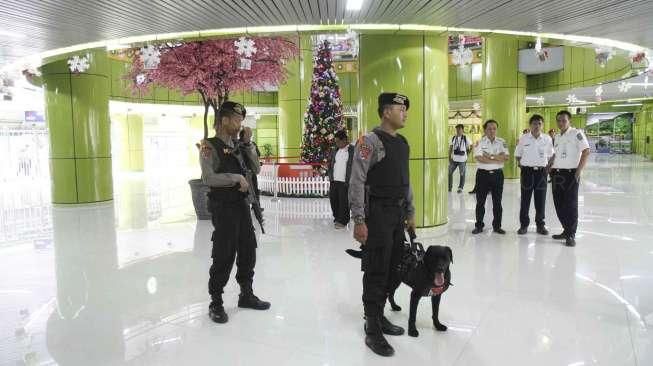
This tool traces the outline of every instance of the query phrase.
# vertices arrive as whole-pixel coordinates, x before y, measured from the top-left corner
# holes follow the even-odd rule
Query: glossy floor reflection
[[[225,325],[212,324],[206,315],[211,223],[190,217],[188,187],[173,185],[152,204],[151,185],[134,176],[122,180],[116,203],[81,207],[50,207],[51,228],[38,237],[0,243],[0,264],[5,275],[0,278],[0,364],[119,365],[361,365],[373,364],[492,365],[653,365],[653,189],[653,163],[631,156],[598,156],[593,159],[581,185],[580,225],[577,248],[567,248],[552,239],[531,233],[517,237],[518,182],[507,181],[504,196],[504,236],[488,233],[472,236],[474,197],[467,194],[450,194],[449,225],[417,233],[425,244],[448,244],[454,249],[453,286],[444,296],[440,319],[451,328],[447,333],[436,333],[430,325],[430,308],[423,303],[417,321],[420,338],[390,337],[397,356],[383,360],[367,350],[363,344],[360,264],[344,254],[344,249],[354,246],[350,230],[333,230],[327,200],[264,199],[268,234],[260,236],[255,284],[258,294],[274,304],[268,313],[236,309],[237,288],[232,281],[224,295],[231,322]],[[560,230],[549,196],[547,222],[553,234]],[[392,320],[406,327],[407,311],[388,314]],[[402,285],[396,298],[407,310],[408,290]],[[471,189],[472,170],[465,190]]]

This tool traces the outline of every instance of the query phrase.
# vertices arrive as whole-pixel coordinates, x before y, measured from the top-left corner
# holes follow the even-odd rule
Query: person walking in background
[[[448,186],[448,191],[451,192],[453,183],[453,174],[456,169],[459,169],[460,179],[457,192],[461,193],[464,187],[466,171],[466,164],[468,157],[468,152],[470,148],[470,145],[467,138],[464,134],[464,125],[459,123],[456,127],[456,135],[452,137],[449,146],[449,163]]]
[[[346,131],[342,130],[335,133],[335,140],[336,146],[330,154],[328,165],[328,174],[330,185],[329,197],[334,220],[335,229],[341,229],[346,227],[350,220],[350,212],[348,196],[348,185],[351,174],[351,169],[355,147],[350,143]]]

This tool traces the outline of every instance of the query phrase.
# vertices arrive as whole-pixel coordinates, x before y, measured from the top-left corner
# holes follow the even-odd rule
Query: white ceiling
[[[3,0],[0,10],[0,65],[31,55],[53,49],[84,43],[140,35],[233,27],[297,24],[344,23],[348,24],[361,23],[422,24],[452,27],[559,33],[601,37],[628,42],[653,48],[653,5],[651,0],[389,0],[364,0],[361,10],[352,11],[346,10],[346,0],[188,0],[182,1],[160,0]]]

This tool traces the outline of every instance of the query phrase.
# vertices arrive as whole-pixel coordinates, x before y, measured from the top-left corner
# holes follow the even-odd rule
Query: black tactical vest
[[[401,135],[393,136],[383,131],[377,129],[373,132],[380,138],[385,150],[385,157],[370,168],[367,175],[366,185],[369,187],[369,193],[370,197],[385,198],[406,198],[409,187],[409,146],[406,139]]]
[[[217,137],[209,138],[207,140],[216,151],[220,162],[219,166],[215,173],[227,173],[238,174],[246,176],[246,171],[243,165],[244,158],[240,149],[238,142],[234,142],[234,147],[230,147]],[[246,194],[239,191],[239,186],[237,185],[232,187],[211,187],[211,192],[208,197],[212,199],[231,202],[241,200],[245,198]]]

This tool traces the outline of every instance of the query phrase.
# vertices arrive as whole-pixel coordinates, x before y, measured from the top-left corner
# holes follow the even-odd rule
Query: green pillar
[[[447,188],[448,146],[447,142],[448,106],[448,54],[446,34],[438,35],[382,35],[364,34],[360,36],[359,67],[360,83],[361,131],[369,131],[379,123],[377,98],[380,93],[392,91],[406,94],[410,100],[410,107],[406,127],[399,132],[408,139],[410,146],[410,177],[413,190],[417,224],[421,227],[435,226],[447,223]]]
[[[49,131],[52,202],[65,204],[107,201],[113,198],[109,111],[108,105],[109,95],[109,69],[106,49],[89,50],[90,68],[83,73],[71,74],[66,59],[46,64],[41,68],[44,83],[46,115]]]
[[[279,156],[285,156],[292,157],[301,155],[301,146],[303,134],[303,117],[308,104],[308,99],[312,79],[313,61],[313,46],[310,36],[303,35],[296,38],[300,51],[299,57],[289,62],[287,66],[288,74],[288,78],[285,83],[279,86],[278,95],[279,111],[278,132]],[[290,159],[296,161],[299,159]]]
[[[506,178],[517,178],[519,174],[516,161],[512,155],[519,137],[527,122],[523,121],[525,114],[526,76],[518,71],[518,60],[519,40],[514,36],[492,35],[485,38],[483,49],[482,96],[482,115],[484,120],[493,119],[497,121],[499,125],[497,136],[506,140],[512,158],[505,163],[504,174]]]
[[[138,114],[128,113],[127,114],[117,115],[114,117],[120,124],[121,149],[120,162],[121,169],[127,171],[140,172],[144,171],[143,133],[143,116]]]

